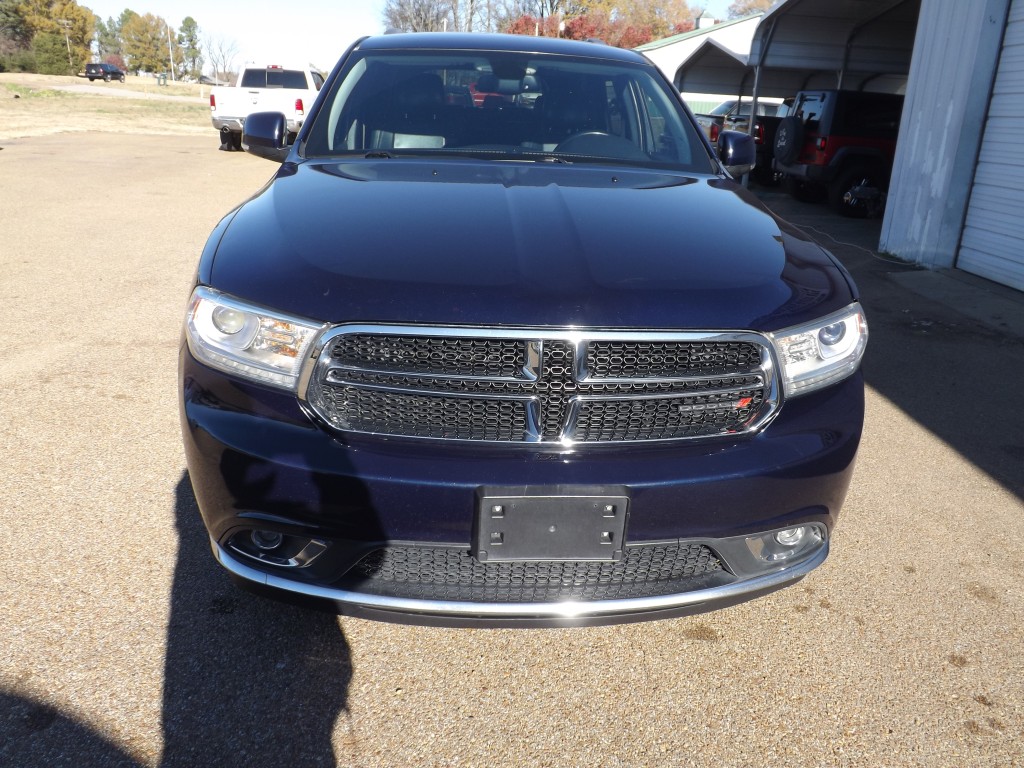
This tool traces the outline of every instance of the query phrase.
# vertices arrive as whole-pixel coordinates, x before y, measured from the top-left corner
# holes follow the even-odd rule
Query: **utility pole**
[[[73,64],[69,38],[69,29],[71,25],[70,21],[65,19],[61,19],[56,21],[64,30],[67,49],[68,52],[69,68],[73,68]]]
[[[171,39],[171,31],[169,25],[165,22],[167,32],[169,59],[169,71],[172,82],[176,81],[175,80],[174,70],[173,53]]]

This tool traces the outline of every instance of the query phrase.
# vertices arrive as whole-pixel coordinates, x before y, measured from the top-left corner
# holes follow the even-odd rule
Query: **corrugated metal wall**
[[[932,268],[953,267],[960,240],[996,67],[1010,0],[922,0],[899,139],[879,249]]]
[[[1024,0],[1012,0],[998,69],[962,236],[957,267],[1020,290],[1024,290]]]

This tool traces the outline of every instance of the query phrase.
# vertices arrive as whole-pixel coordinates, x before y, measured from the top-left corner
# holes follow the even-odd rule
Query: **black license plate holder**
[[[473,554],[478,560],[487,562],[524,561],[616,561],[622,559],[630,499],[623,488],[592,490],[564,489],[509,490],[485,488],[478,495],[474,531]]]

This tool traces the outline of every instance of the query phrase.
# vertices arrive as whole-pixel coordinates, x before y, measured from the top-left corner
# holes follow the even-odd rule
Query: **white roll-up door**
[[[956,265],[958,268],[1024,291],[1024,0],[1013,0],[1011,6],[992,98]]]

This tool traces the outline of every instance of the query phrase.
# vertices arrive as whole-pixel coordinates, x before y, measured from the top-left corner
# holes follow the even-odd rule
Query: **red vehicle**
[[[474,107],[481,108],[492,106],[500,106],[505,103],[511,104],[515,102],[516,96],[520,90],[518,81],[513,81],[507,90],[511,89],[511,92],[503,92],[501,81],[494,74],[483,74],[478,81],[469,85],[469,89]]]
[[[794,196],[809,199],[826,193],[831,206],[842,215],[864,217],[877,208],[871,204],[887,191],[892,169],[903,103],[902,95],[846,91],[803,91],[795,97],[793,110],[779,123],[774,140],[775,169],[784,175],[784,180]]]

